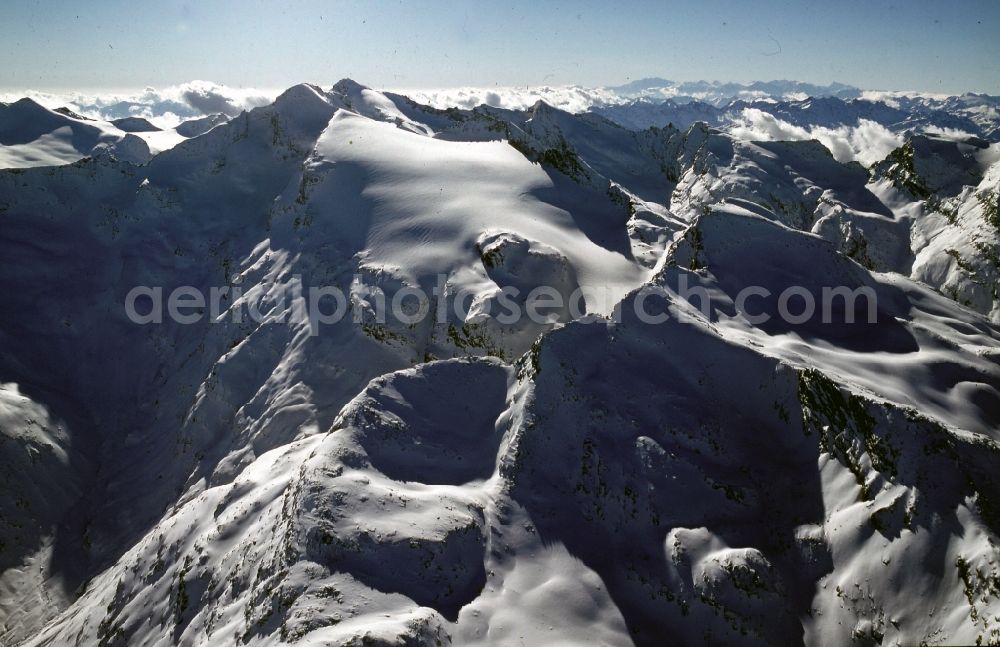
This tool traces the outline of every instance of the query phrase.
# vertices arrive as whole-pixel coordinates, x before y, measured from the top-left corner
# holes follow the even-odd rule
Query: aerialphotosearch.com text
[[[124,306],[128,320],[139,325],[161,324],[168,321],[180,324],[249,320],[258,323],[309,324],[311,334],[318,334],[323,326],[334,325],[348,318],[359,323],[417,325],[433,315],[435,323],[466,320],[472,312],[483,313],[505,326],[513,326],[524,320],[543,325],[560,321],[587,320],[589,304],[613,302],[611,288],[579,287],[569,291],[544,284],[525,291],[513,286],[499,287],[486,295],[449,284],[447,275],[440,275],[430,291],[409,284],[387,290],[381,286],[365,284],[362,275],[356,275],[347,289],[333,286],[304,286],[300,276],[293,276],[286,284],[256,285],[244,291],[240,285],[215,286],[205,290],[188,285],[167,289],[161,286],[136,286],[126,294]],[[674,316],[681,318],[689,308],[667,308],[684,300],[707,318],[720,315],[740,317],[751,325],[760,325],[777,318],[790,326],[814,322],[829,324],[877,323],[877,297],[873,288],[837,286],[811,289],[801,286],[787,286],[777,293],[763,286],[746,286],[724,304],[703,285],[690,285],[686,274],[680,274],[676,286],[647,285],[614,306],[608,318],[619,323],[630,314],[646,325],[662,323]]]

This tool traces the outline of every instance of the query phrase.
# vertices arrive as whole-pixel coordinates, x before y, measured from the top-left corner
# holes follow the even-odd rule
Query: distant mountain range
[[[591,110],[632,129],[640,129],[672,123],[683,128],[699,121],[722,127],[740,120],[747,109],[760,110],[793,125],[805,127],[824,127],[855,126],[862,120],[872,121],[899,133],[916,133],[928,128],[951,129],[982,137],[990,141],[1000,140],[1000,97],[969,94],[945,99],[922,97],[883,97],[878,100],[812,95],[807,98],[790,100],[760,99],[751,100],[724,98],[712,100],[643,97],[618,104],[594,106]]]
[[[770,81],[760,81],[743,84],[734,82],[700,81],[679,82],[658,78],[644,78],[608,88],[613,92],[625,98],[673,99],[679,103],[696,100],[715,105],[723,105],[738,99],[752,100],[759,99],[783,100],[787,99],[815,97],[835,97],[843,99],[854,99],[862,97],[862,89],[839,83],[834,83],[824,86],[801,82],[780,80]]]

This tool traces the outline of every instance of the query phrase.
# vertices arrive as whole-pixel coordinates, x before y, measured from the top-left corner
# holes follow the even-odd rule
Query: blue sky
[[[48,90],[133,89],[203,79],[237,87],[283,88],[302,80],[328,85],[345,76],[374,87],[401,88],[548,84],[615,85],[650,75],[676,80],[752,81],[782,78],[821,83],[839,81],[873,89],[906,89],[950,93],[968,90],[1000,94],[1000,2],[993,0],[744,1],[636,2],[613,6],[607,2],[411,2],[229,1],[3,0],[0,4],[0,88]]]

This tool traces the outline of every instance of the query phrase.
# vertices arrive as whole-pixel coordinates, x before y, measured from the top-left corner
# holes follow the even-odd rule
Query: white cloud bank
[[[731,134],[741,139],[762,141],[817,140],[827,147],[838,161],[847,162],[855,160],[867,166],[882,159],[905,142],[904,137],[871,120],[860,119],[855,126],[841,126],[833,128],[820,126],[800,127],[778,118],[771,114],[755,108],[746,108],[728,129]]]

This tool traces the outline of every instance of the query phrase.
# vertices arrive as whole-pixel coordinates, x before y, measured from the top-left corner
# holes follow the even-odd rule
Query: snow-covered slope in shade
[[[86,422],[86,410],[70,397],[39,384],[33,368],[13,366],[5,356],[3,378],[11,381],[0,385],[0,455],[3,461],[0,471],[3,487],[0,497],[0,515],[4,524],[0,539],[0,615],[3,619],[2,636],[26,637],[61,608],[70,605],[77,595],[71,582],[85,575],[86,569],[80,562],[84,549],[78,541],[62,541],[62,532],[79,533],[87,519],[73,510],[94,472],[93,440],[81,430]],[[61,581],[46,581],[53,565],[66,575]]]
[[[376,379],[342,410],[328,430],[264,454],[231,483],[208,489],[170,513],[114,567],[94,580],[75,608],[49,626],[40,641],[224,642],[321,644],[358,642],[427,644],[506,644],[512,641],[590,644],[659,644],[665,634],[687,643],[717,641],[735,644],[837,644],[847,640],[972,642],[991,633],[998,592],[990,579],[996,564],[995,428],[972,434],[909,406],[944,397],[961,374],[981,380],[980,411],[942,407],[963,422],[995,420],[1000,405],[997,330],[912,286],[883,282],[817,239],[745,213],[723,212],[698,218],[698,249],[678,245],[657,281],[668,287],[678,271],[714,289],[717,309],[749,256],[774,263],[754,277],[776,291],[802,274],[817,283],[847,276],[886,291],[886,317],[899,319],[871,342],[889,352],[865,354],[851,346],[870,329],[819,329],[810,340],[793,331],[752,330],[769,348],[738,338],[746,322],[690,317],[646,325],[633,314],[638,293],[625,299],[622,322],[575,322],[550,333],[511,367],[494,360],[437,361]],[[670,295],[644,303],[649,312],[692,313],[692,306]],[[918,379],[916,370],[933,360],[940,380]],[[892,374],[888,366],[904,370],[892,384],[870,378]],[[691,252],[706,265],[688,270]],[[943,335],[963,338],[963,348],[943,340]]]

